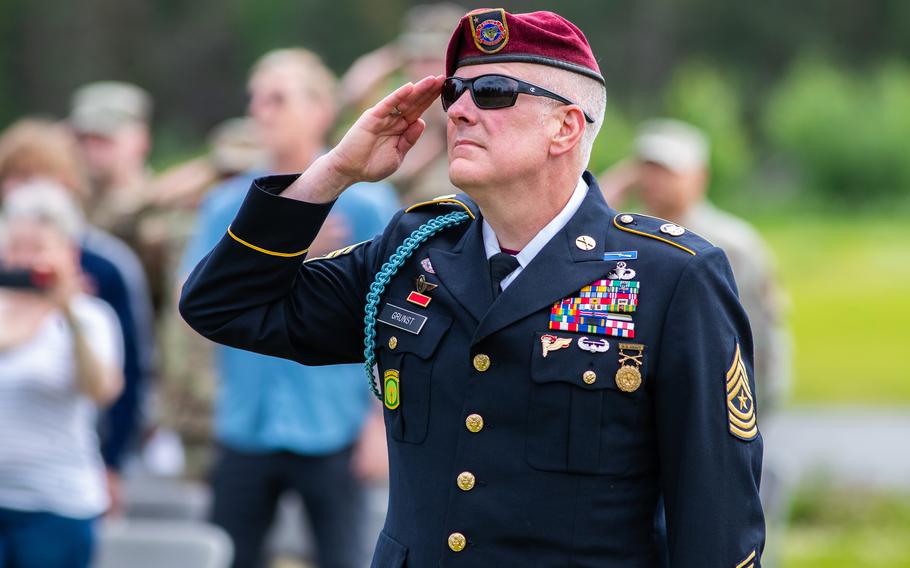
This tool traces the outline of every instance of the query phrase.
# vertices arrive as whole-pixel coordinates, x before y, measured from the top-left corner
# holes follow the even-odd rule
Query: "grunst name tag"
[[[387,303],[382,309],[377,319],[381,322],[388,325],[404,330],[413,334],[419,334],[428,318],[422,315],[406,309]]]

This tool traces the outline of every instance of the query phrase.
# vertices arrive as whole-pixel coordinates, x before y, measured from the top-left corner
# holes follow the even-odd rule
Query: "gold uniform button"
[[[588,384],[588,385],[592,384],[596,381],[597,377],[596,372],[589,370],[584,372],[582,378],[584,383]]]
[[[489,356],[481,353],[474,356],[473,361],[473,365],[476,370],[480,372],[485,372],[490,368],[491,364],[491,360]]]
[[[469,491],[474,488],[476,479],[474,475],[470,472],[466,471],[458,475],[457,484],[460,489],[464,491]]]
[[[397,348],[398,342],[397,337],[393,336],[391,336],[388,341],[388,347],[393,350]]]
[[[478,414],[472,414],[467,417],[465,422],[467,428],[470,432],[475,433],[479,432],[483,429],[484,423],[482,416]]]
[[[448,545],[451,550],[455,552],[461,552],[465,548],[467,543],[464,535],[458,532],[454,532],[448,536]]]

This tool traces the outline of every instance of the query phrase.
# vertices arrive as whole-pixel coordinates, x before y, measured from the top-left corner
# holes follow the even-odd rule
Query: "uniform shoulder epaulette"
[[[405,213],[409,213],[415,210],[436,206],[456,206],[460,208],[470,216],[472,220],[476,220],[476,216],[471,206],[473,204],[461,195],[453,194],[449,194],[436,197],[428,201],[417,203],[405,209]]]
[[[663,219],[646,215],[631,213],[621,213],[614,216],[613,225],[619,230],[657,240],[671,245],[692,255],[696,255],[714,246],[708,240],[681,226]]]

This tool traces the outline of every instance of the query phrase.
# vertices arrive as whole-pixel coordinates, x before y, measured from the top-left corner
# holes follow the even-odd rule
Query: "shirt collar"
[[[577,211],[585,197],[588,187],[584,179],[580,178],[572,195],[562,210],[515,256],[521,267],[525,268],[542,249],[568,222]],[[484,218],[481,225],[485,251],[487,259],[501,251],[496,233]]]

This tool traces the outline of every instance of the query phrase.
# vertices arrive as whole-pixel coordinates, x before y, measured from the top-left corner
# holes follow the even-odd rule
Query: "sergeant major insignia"
[[[737,343],[732,363],[726,375],[726,394],[729,431],[732,435],[746,441],[752,441],[758,434],[754,404],[754,398],[751,392],[747,372],[742,358],[739,344]]]
[[[509,39],[509,32],[504,9],[481,11],[471,14],[470,22],[474,43],[480,51],[486,54],[497,53],[505,47]]]

